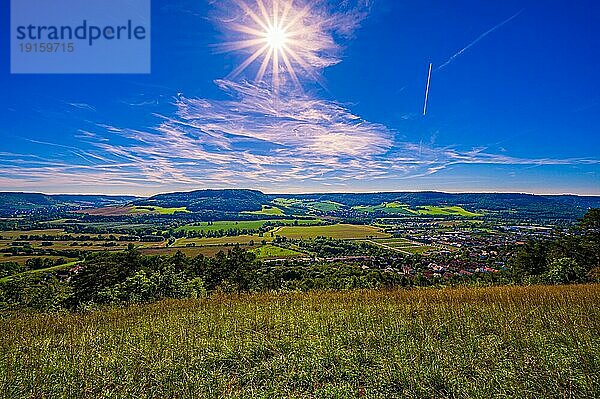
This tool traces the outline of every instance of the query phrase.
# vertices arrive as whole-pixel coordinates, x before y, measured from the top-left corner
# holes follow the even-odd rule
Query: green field
[[[414,245],[414,242],[410,240],[403,238],[390,238],[386,239],[379,239],[375,240],[377,243],[386,245],[390,246],[394,246],[394,245],[398,246],[407,245]]]
[[[29,270],[19,274],[13,275],[6,277],[0,279],[0,283],[6,282],[18,276],[23,275],[30,275],[41,274],[71,268],[82,261],[71,261],[64,264],[46,268],[40,269]]]
[[[252,242],[259,243],[263,240],[269,242],[273,240],[269,233],[262,236],[256,235],[250,235],[228,236],[212,238],[184,238],[176,240],[175,246],[179,247],[189,245],[203,246],[222,245],[233,245],[235,244],[246,245]]]
[[[293,199],[281,198],[277,198],[272,201],[273,204],[285,207],[300,207],[305,203],[301,200]]]
[[[254,211],[242,212],[245,214],[263,215],[274,216],[280,216],[285,214],[282,210],[276,207],[267,205],[263,205],[261,211]]]
[[[178,231],[183,230],[188,231],[201,231],[205,232],[209,231],[230,230],[257,230],[265,224],[268,220],[255,220],[251,221],[226,221],[204,222],[198,223],[193,225],[189,225],[183,226],[177,229]]]
[[[157,206],[133,206],[129,213],[132,214],[143,214],[154,213],[166,215],[172,215],[176,213],[189,213],[186,207],[170,208],[165,208]]]
[[[60,258],[67,259],[63,256],[49,255],[16,255],[14,256],[10,254],[0,254],[0,263],[7,262],[14,262],[23,265],[30,259],[35,258],[39,258],[60,259]]]
[[[284,219],[274,219],[268,220],[235,221],[221,221],[196,223],[192,225],[186,225],[178,228],[177,231],[184,230],[202,231],[207,232],[207,231],[232,230],[257,230],[263,226],[266,222],[279,223],[289,225],[306,225],[308,226],[322,223],[323,221],[319,219],[298,219],[294,220]]]
[[[253,250],[256,255],[258,259],[262,259],[283,258],[303,256],[304,254],[293,250],[272,245],[265,245],[260,247]]]
[[[134,398],[523,398],[598,398],[600,390],[600,285],[581,286],[515,287],[373,291],[217,296],[205,300],[165,301],[150,305],[87,312],[48,314],[22,313],[0,317],[0,390],[6,398],[72,398],[95,397]]]
[[[355,206],[351,209],[361,212],[370,213],[381,212],[391,214],[412,216],[416,215],[429,216],[449,216],[472,217],[484,216],[481,214],[468,211],[458,206],[446,207],[448,206],[420,206],[415,209],[411,209],[408,205],[395,202],[385,203],[380,205],[372,206]]]
[[[276,235],[293,239],[309,239],[319,237],[329,237],[335,239],[353,239],[376,238],[383,238],[391,236],[376,227],[365,225],[337,224],[335,225],[302,227],[304,226],[286,226],[276,229],[274,233]]]
[[[367,242],[389,249],[394,250],[408,254],[426,254],[441,250],[433,246],[427,245],[414,241],[402,238],[390,238],[388,239],[384,239],[364,240]]]
[[[272,201],[275,204],[284,207],[300,208],[312,211],[328,212],[338,210],[344,205],[333,201],[318,201],[306,200],[290,199],[278,198]]]
[[[344,206],[343,205],[332,201],[317,201],[313,202],[309,202],[306,204],[309,209],[311,209],[323,212],[327,212],[334,211],[339,209]]]
[[[361,212],[369,213],[382,212],[392,214],[401,214],[408,215],[417,214],[417,212],[409,208],[409,205],[403,204],[396,202],[389,203],[384,203],[380,205],[370,206],[355,206],[351,209]]]
[[[425,245],[418,245],[416,246],[412,246],[394,247],[396,248],[409,253],[414,254],[424,254],[436,251],[438,249],[434,247]]]
[[[483,214],[470,212],[465,210],[461,207],[455,206],[451,207],[437,206],[422,206],[418,208],[418,213],[422,215],[443,216],[453,216],[470,217],[474,217],[483,216]]]

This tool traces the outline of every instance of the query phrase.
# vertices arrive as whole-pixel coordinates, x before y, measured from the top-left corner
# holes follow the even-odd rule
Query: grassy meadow
[[[410,209],[408,205],[395,202],[391,202],[373,206],[354,206],[353,209],[362,212],[371,213],[378,212],[382,212],[394,214],[396,213],[408,215],[418,213],[415,211]]]
[[[273,201],[274,204],[284,207],[290,207],[300,209],[305,209],[309,211],[316,211],[325,212],[334,211],[339,209],[343,207],[343,205],[339,203],[332,201],[320,201],[306,200],[290,199],[278,198]]]
[[[423,254],[435,251],[439,248],[434,247],[436,246],[427,245],[414,241],[402,238],[391,238],[387,239],[383,239],[365,240],[365,241],[378,246],[407,254]],[[451,248],[447,249],[451,251]]]
[[[293,257],[301,257],[306,255],[300,252],[291,249],[283,248],[277,246],[271,245],[265,245],[260,247],[253,250],[258,259],[288,258]]]
[[[457,206],[423,206],[418,208],[418,213],[422,215],[441,216],[453,216],[470,217],[474,217],[483,216],[483,214],[471,212],[466,210],[461,207]]]
[[[176,240],[176,245],[177,247],[189,245],[202,246],[210,246],[239,245],[249,245],[251,242],[258,243],[263,240],[267,242],[273,241],[273,237],[268,234],[261,236],[257,234],[253,235],[228,236],[213,238],[183,238]]]
[[[296,294],[214,295],[207,299],[175,301],[78,313],[40,314],[5,314],[0,317],[0,396],[43,398],[79,397],[160,398],[487,398],[585,398],[600,397],[600,285],[551,286],[328,292]]]
[[[415,209],[411,209],[409,205],[396,202],[392,202],[379,205],[371,206],[355,206],[351,209],[358,211],[367,213],[382,212],[390,214],[395,214],[409,216],[445,216],[464,217],[466,218],[483,216],[483,214],[468,211],[458,206],[420,206]]]
[[[367,225],[335,224],[336,225],[316,226],[286,226],[277,228],[274,232],[275,235],[293,239],[309,239],[319,237],[326,237],[336,239],[353,239],[376,238],[386,238],[391,236],[379,228]]]
[[[192,225],[186,225],[178,228],[177,230],[192,231],[201,231],[205,232],[209,231],[230,230],[254,230],[258,229],[264,225],[268,221],[264,220],[253,220],[251,221],[216,221],[211,223],[207,222],[202,222]]]
[[[233,221],[200,222],[190,225],[186,225],[178,228],[177,230],[192,231],[204,231],[202,232],[225,230],[256,230],[260,228],[268,222],[274,222],[288,225],[292,225],[296,224],[302,226],[309,226],[322,223],[322,219],[299,219],[295,220],[275,219],[267,219],[265,220]]]
[[[276,207],[268,205],[263,205],[261,211],[250,211],[242,212],[244,214],[265,215],[272,216],[281,216],[285,214],[282,210]]]
[[[179,212],[182,213],[190,213],[185,207],[178,207],[166,208],[158,206],[133,206],[129,213],[132,214],[141,214],[154,213],[164,215],[172,215]]]

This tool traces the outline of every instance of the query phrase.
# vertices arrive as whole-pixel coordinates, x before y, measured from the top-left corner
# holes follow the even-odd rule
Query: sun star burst
[[[312,77],[311,67],[301,56],[303,49],[307,47],[306,39],[310,37],[311,27],[306,26],[304,19],[310,11],[310,6],[299,8],[293,4],[293,0],[272,0],[268,2],[261,0],[256,0],[254,7],[242,0],[237,0],[237,4],[244,13],[244,23],[230,23],[230,29],[244,36],[241,40],[223,43],[223,48],[227,51],[247,51],[251,54],[236,68],[229,74],[228,78],[232,79],[238,76],[250,66],[255,63],[259,66],[255,76],[257,82],[264,81],[266,75],[271,75],[273,88],[276,93],[282,82],[289,76],[298,88],[300,84],[295,67],[299,67]]]

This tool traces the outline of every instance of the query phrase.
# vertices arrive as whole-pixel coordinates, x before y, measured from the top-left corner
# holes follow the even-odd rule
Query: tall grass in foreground
[[[0,319],[0,396],[46,398],[68,397],[193,398],[353,398],[357,397],[376,398],[585,398],[600,397],[600,285],[542,287],[509,287],[388,291],[322,292],[280,295],[216,296],[205,300],[165,301],[156,304],[78,314],[46,314],[8,315]]]

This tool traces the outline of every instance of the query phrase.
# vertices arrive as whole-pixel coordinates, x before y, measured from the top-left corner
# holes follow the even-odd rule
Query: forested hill
[[[397,192],[363,193],[289,194],[266,194],[256,190],[230,189],[226,190],[200,190],[189,192],[180,192],[156,195],[147,199],[135,201],[136,205],[160,206],[167,208],[187,207],[188,211],[221,211],[232,212],[257,211],[279,198],[294,199],[304,201],[331,201],[348,208],[359,206],[379,205],[383,203],[397,202],[415,207],[424,206],[459,206],[473,210],[487,210],[496,211],[513,210],[518,212],[533,213],[563,214],[569,217],[581,217],[587,209],[600,207],[600,197],[567,195],[544,195],[492,193],[474,193],[454,194],[439,192]]]
[[[256,190],[236,189],[226,189],[224,190],[200,190],[189,192],[179,192],[155,195],[147,199],[136,201],[134,205],[149,206],[158,206],[166,208],[171,208],[186,207],[188,211],[226,211],[231,212],[258,211],[262,209],[262,205],[268,204],[270,200],[268,196],[261,192]]]
[[[361,206],[373,206],[385,203],[397,203],[406,204],[412,207],[427,206],[459,206],[472,211],[510,211],[521,216],[532,215],[539,217],[576,219],[582,217],[589,208],[600,208],[600,196],[554,195],[539,195],[515,193],[460,193],[456,194],[439,192],[381,192],[379,193],[352,193],[294,194],[270,195],[271,198],[284,198],[317,201],[331,201],[348,207]]]
[[[58,211],[68,211],[86,208],[97,208],[127,206],[152,206],[166,208],[184,208],[189,212],[198,212],[211,211],[232,213],[254,211],[260,211],[265,206],[280,205],[282,199],[302,204],[323,202],[334,203],[336,211],[341,216],[355,207],[375,206],[392,203],[404,204],[413,208],[425,206],[458,206],[473,212],[478,212],[490,215],[497,211],[503,214],[513,213],[522,217],[530,215],[536,217],[578,219],[590,208],[600,208],[600,196],[548,195],[489,193],[470,193],[454,194],[439,192],[396,192],[362,193],[284,194],[265,194],[259,190],[241,189],[226,189],[224,190],[201,190],[160,194],[147,198],[128,196],[82,195],[49,195],[37,193],[28,193],[8,192],[0,193],[0,215],[4,216],[22,213]],[[292,207],[286,210],[292,214],[300,209]]]
[[[0,215],[9,215],[21,212],[29,212],[37,210],[43,211],[56,210],[68,210],[84,208],[97,208],[111,206],[124,205],[139,198],[134,196],[87,195],[49,195],[38,193],[6,192],[0,192]]]
[[[370,205],[378,205],[382,203],[397,202],[408,204],[412,206],[441,205],[463,205],[479,209],[486,209],[497,210],[514,208],[546,206],[564,206],[584,208],[591,208],[600,206],[600,196],[552,195],[541,195],[510,193],[463,193],[457,194],[438,192],[381,192],[379,193],[334,193],[312,194],[271,194],[270,198],[290,198],[319,201],[333,201],[347,206]]]

